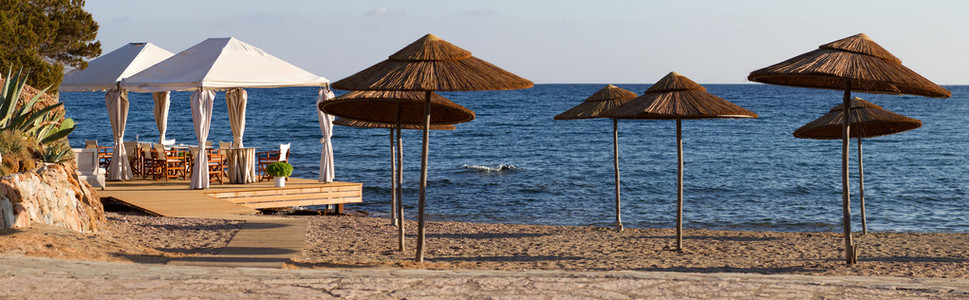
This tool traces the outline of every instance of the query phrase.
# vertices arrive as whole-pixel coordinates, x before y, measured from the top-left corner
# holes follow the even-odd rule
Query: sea
[[[444,92],[440,94],[476,112],[476,119],[449,131],[431,131],[426,216],[429,221],[447,221],[611,227],[615,223],[612,120],[552,120],[554,116],[582,102],[605,84],[538,84],[529,89],[505,91]],[[842,219],[840,140],[806,140],[793,137],[793,130],[817,118],[842,101],[844,92],[754,84],[706,84],[707,91],[759,114],[757,119],[683,120],[684,173],[684,228],[772,231],[840,231]],[[863,140],[867,228],[882,232],[969,232],[969,86],[944,86],[952,92],[952,98],[936,99],[913,96],[853,94],[891,111],[923,121],[923,127],[899,134]],[[675,120],[619,120],[619,141],[623,224],[628,228],[671,228],[675,227],[677,184]],[[321,144],[315,104],[317,88],[249,89],[244,144],[262,151],[278,148],[279,143],[292,143],[293,177],[317,178]],[[363,202],[346,206],[376,216],[389,216],[391,184],[389,130],[335,127],[332,139],[337,181],[363,182]],[[83,147],[84,140],[97,140],[103,145],[113,143],[102,92],[61,92],[60,99],[79,127],[68,137],[73,147]],[[421,131],[404,130],[405,218],[415,220],[419,186]],[[125,140],[158,141],[150,94],[131,93]],[[167,136],[181,143],[196,144],[188,92],[172,92]],[[232,141],[223,93],[218,92],[208,139],[215,141]],[[860,231],[856,142],[851,142],[852,226]],[[641,95],[649,84],[616,84]]]

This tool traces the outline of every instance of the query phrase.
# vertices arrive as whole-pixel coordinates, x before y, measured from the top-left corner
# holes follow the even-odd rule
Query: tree
[[[101,43],[95,40],[99,28],[90,13],[83,10],[84,0],[0,0],[0,67],[22,67],[30,72],[28,84],[40,88],[52,86],[51,90],[54,94],[62,79],[65,67],[72,69],[77,68],[82,69],[87,67],[86,59],[97,57],[101,54]]]

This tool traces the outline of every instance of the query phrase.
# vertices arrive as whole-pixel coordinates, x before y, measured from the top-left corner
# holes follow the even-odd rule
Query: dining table
[[[230,183],[235,183],[239,184],[252,183],[256,181],[255,156],[255,147],[235,147],[233,148],[221,148],[220,150],[224,151],[228,170],[228,178]]]

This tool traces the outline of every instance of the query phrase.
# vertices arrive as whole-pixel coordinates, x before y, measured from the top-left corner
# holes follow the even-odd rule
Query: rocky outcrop
[[[65,166],[54,164],[46,164],[38,168],[27,172],[8,175],[0,178],[0,229],[30,227],[34,224],[44,224],[69,229],[75,231],[97,233],[105,220],[104,210],[97,193],[88,183],[78,181],[75,171]]]

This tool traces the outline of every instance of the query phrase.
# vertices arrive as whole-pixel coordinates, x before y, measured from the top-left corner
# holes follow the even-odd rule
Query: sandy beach
[[[815,275],[845,275],[946,278],[969,278],[969,234],[941,233],[874,233],[856,238],[862,250],[858,265],[845,266],[840,256],[841,235],[836,233],[812,233],[687,230],[684,241],[687,250],[682,253],[668,251],[674,232],[670,229],[627,229],[620,233],[610,228],[443,222],[428,222],[427,258],[424,264],[413,263],[416,223],[407,221],[407,249],[403,252],[397,251],[396,230],[387,219],[362,216],[293,216],[308,219],[309,224],[303,253],[294,258],[293,268],[359,267],[497,270],[608,271],[661,271],[709,273],[716,272]],[[243,221],[227,220],[155,217],[132,212],[109,212],[107,229],[99,235],[73,233],[51,228],[4,231],[0,251],[4,256],[29,256],[123,262],[163,262],[178,257],[216,253],[225,246]]]

